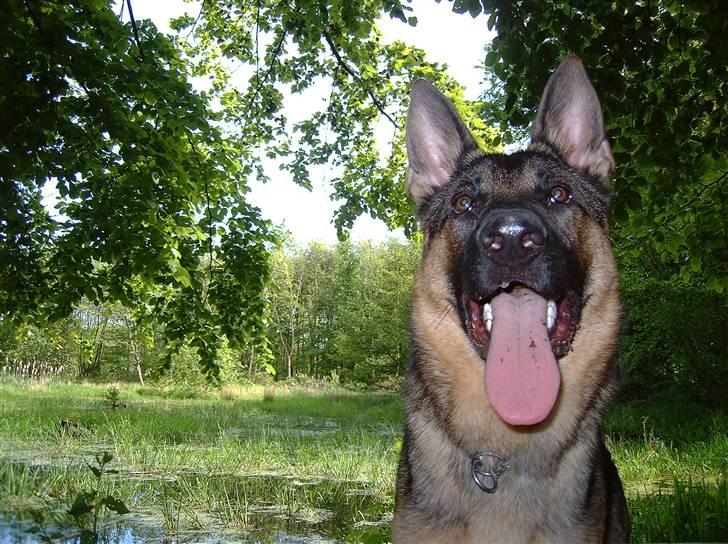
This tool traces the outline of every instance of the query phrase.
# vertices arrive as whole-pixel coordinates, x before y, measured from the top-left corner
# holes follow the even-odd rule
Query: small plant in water
[[[80,544],[97,543],[99,538],[99,520],[104,510],[114,512],[121,515],[131,512],[122,500],[110,494],[103,495],[101,488],[103,475],[117,473],[118,471],[106,468],[113,459],[113,455],[109,452],[97,453],[95,457],[96,465],[86,464],[93,473],[95,478],[95,485],[93,489],[79,492],[68,512],[81,530],[80,537]],[[92,523],[90,528],[86,525],[90,517]]]
[[[126,404],[122,401],[121,401],[119,388],[115,386],[110,386],[107,390],[105,395],[104,400],[107,405],[113,409],[117,409],[126,407]]]

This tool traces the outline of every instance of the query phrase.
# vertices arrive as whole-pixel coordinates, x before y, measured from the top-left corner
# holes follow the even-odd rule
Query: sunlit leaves
[[[332,197],[342,202],[334,222],[343,237],[359,215],[368,214],[413,234],[415,230],[412,208],[404,193],[405,160],[402,133],[410,85],[416,77],[428,78],[450,95],[472,123],[486,145],[493,145],[495,133],[486,129],[477,106],[468,103],[463,99],[461,87],[445,73],[442,67],[427,60],[423,51],[399,41],[385,45],[375,23],[383,9],[393,17],[411,24],[416,23],[412,6],[396,1],[381,3],[377,1],[351,2],[332,0],[321,2],[306,2],[290,5],[267,1],[255,2],[206,2],[194,30],[195,43],[185,47],[201,72],[231,82],[229,77],[214,71],[222,65],[218,58],[219,51],[232,52],[230,59],[237,72],[246,71],[247,84],[225,89],[221,94],[222,116],[238,129],[234,132],[241,148],[255,150],[249,158],[255,163],[262,156],[275,159],[297,184],[310,189],[313,166],[327,165],[327,180],[333,188]],[[289,93],[311,97],[312,103],[321,105],[302,119],[299,112],[288,109],[283,97]],[[178,21],[179,28],[191,25],[193,20]],[[239,10],[239,17],[231,17],[234,10]],[[248,48],[235,45],[248,43]]]

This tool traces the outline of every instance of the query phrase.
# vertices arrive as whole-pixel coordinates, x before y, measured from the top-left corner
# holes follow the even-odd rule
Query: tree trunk
[[[139,359],[136,359],[136,370],[138,379],[141,386],[144,386],[143,371],[142,373],[141,362]]]
[[[141,386],[144,386],[143,372],[142,367],[142,346],[140,341],[132,326],[133,324],[132,320],[125,316],[124,319],[129,335],[129,339],[131,346],[131,351],[135,366],[138,381]]]
[[[254,372],[255,370],[254,366],[255,356],[255,346],[253,345],[248,352],[248,374],[251,379],[254,377]]]

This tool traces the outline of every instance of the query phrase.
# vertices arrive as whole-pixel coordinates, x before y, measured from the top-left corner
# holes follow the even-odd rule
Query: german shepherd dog
[[[414,82],[406,127],[408,157],[407,190],[415,202],[424,239],[423,258],[415,280],[412,321],[413,355],[406,382],[406,426],[398,472],[393,534],[394,543],[556,542],[560,543],[627,542],[629,535],[628,514],[620,478],[602,437],[602,417],[615,391],[615,355],[621,311],[617,270],[608,236],[606,179],[615,165],[604,131],[600,103],[579,58],[568,56],[552,75],[544,91],[527,150],[508,155],[482,152],[449,100],[424,79]]]

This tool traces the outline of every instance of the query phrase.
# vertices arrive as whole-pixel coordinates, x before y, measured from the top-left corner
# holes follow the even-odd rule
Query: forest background
[[[173,35],[161,34],[149,20],[135,20],[131,3],[87,0],[75,2],[13,2],[0,16],[8,32],[2,37],[5,129],[0,137],[0,260],[0,363],[4,372],[33,376],[58,375],[81,380],[205,382],[327,379],[358,387],[396,387],[408,360],[407,324],[410,287],[419,249],[416,223],[404,190],[403,124],[409,85],[415,77],[427,77],[451,97],[484,147],[495,151],[526,141],[528,124],[549,71],[567,52],[577,52],[584,60],[601,95],[618,168],[613,180],[612,223],[627,309],[620,360],[627,397],[685,396],[713,404],[726,402],[719,385],[728,377],[726,330],[728,279],[726,81],[725,10],[718,2],[597,3],[581,6],[560,2],[455,0],[450,7],[463,17],[477,17],[497,35],[483,53],[484,95],[470,101],[444,66],[428,61],[423,51],[400,41],[384,43],[375,23],[383,15],[416,28],[416,6],[396,0],[356,2],[205,2],[172,22]],[[324,165],[331,171],[332,198],[341,204],[333,219],[342,241],[333,247],[314,243],[304,247],[262,217],[247,197],[251,180],[267,180],[264,161],[274,159],[300,187],[311,188],[311,172]],[[379,219],[407,236],[376,244],[346,241],[350,227],[360,214]],[[314,83],[330,90],[307,119],[290,121],[285,97],[306,92]],[[59,197],[54,211],[43,205],[41,197],[50,184]],[[383,147],[380,124],[387,124],[393,136]],[[203,92],[189,82],[206,79]]]

